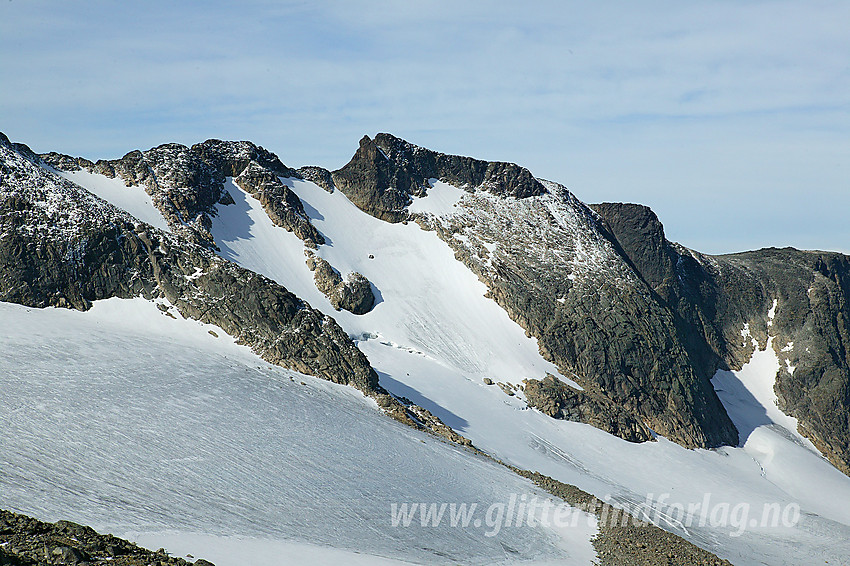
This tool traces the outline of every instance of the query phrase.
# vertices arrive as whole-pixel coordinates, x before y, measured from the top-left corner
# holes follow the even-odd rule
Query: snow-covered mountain
[[[0,507],[53,519],[68,518],[183,552],[186,544],[204,545],[224,565],[234,546],[328,562],[379,559],[419,563],[657,563],[659,555],[679,565],[714,559],[703,550],[736,564],[807,564],[850,559],[848,411],[850,259],[838,254],[777,249],[711,258],[667,241],[656,215],[640,205],[586,205],[557,183],[537,179],[520,166],[445,155],[384,134],[362,140],[353,160],[334,173],[315,167],[293,169],[254,143],[211,140],[191,147],[172,144],[96,163],[55,153],[35,155],[27,147],[0,140],[0,306],[2,310]],[[575,526],[506,526],[483,513],[516,499],[563,502],[566,492]],[[393,525],[393,511],[409,504],[480,504],[479,525]],[[595,500],[626,510],[667,530],[613,526]],[[534,475],[540,488],[511,470],[538,472],[559,483]]]

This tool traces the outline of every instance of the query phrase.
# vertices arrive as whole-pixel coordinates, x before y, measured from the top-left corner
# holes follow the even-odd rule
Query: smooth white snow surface
[[[169,231],[167,223],[159,211],[152,202],[151,198],[142,186],[126,186],[119,177],[111,178],[101,174],[97,174],[82,170],[68,172],[52,169],[56,173],[82,187],[99,197],[131,214],[140,220],[162,230]]]
[[[557,421],[528,408],[521,398],[506,396],[497,386],[485,387],[481,377],[518,384],[525,377],[539,378],[556,369],[538,355],[537,346],[494,302],[483,296],[487,288],[458,260],[445,242],[411,222],[407,225],[385,223],[360,211],[339,192],[329,193],[309,182],[284,178],[303,201],[305,210],[328,241],[316,251],[342,273],[360,271],[376,286],[378,303],[370,314],[359,316],[334,311],[312,283],[312,275],[303,264],[303,244],[293,235],[272,225],[257,202],[237,187],[228,187],[238,203],[215,221],[213,232],[224,256],[272,278],[337,319],[367,355],[387,389],[419,403],[490,454],[524,468],[539,471],[621,505],[634,507],[651,498],[652,510],[659,512],[658,524],[737,564],[800,564],[850,559],[850,479],[789,437],[790,433],[763,427],[754,430],[746,447],[688,451],[662,438],[657,443],[630,444],[587,425]],[[709,496],[709,512],[747,504],[751,519],[743,527],[721,521],[699,525],[699,511],[679,513],[678,508],[701,503]],[[801,517],[794,527],[759,523],[765,504],[788,509],[800,504]],[[576,243],[577,273],[600,260],[580,237]],[[439,205],[429,210],[451,215],[448,207]],[[545,195],[535,206],[553,207]],[[414,202],[421,210],[431,195]],[[568,230],[569,216],[558,219]]]
[[[290,564],[290,551],[312,556],[309,546],[317,547],[315,564],[330,564],[354,553],[419,563],[490,563],[532,559],[543,564],[557,559],[588,565],[595,555],[589,541],[597,530],[592,519],[561,532],[540,527],[504,528],[495,536],[487,536],[488,526],[459,528],[444,522],[437,526],[392,527],[391,504],[408,502],[493,504],[507,502],[513,493],[545,498],[545,494],[498,464],[390,420],[357,391],[268,365],[213,326],[162,315],[151,301],[112,299],[98,302],[86,313],[61,309],[32,309],[0,302],[0,507],[32,514],[46,520],[69,519],[120,535],[130,533],[155,548],[183,540],[187,546],[196,532],[210,539],[219,566],[244,564],[247,558],[227,558],[228,548],[279,558],[251,563]],[[205,558],[206,546],[187,550],[182,541],[174,547]]]
[[[428,213],[438,215],[450,214],[455,211],[455,206],[466,193],[463,190],[436,179],[429,179],[430,186],[425,197],[413,197],[413,202],[408,206],[408,210],[413,213]]]

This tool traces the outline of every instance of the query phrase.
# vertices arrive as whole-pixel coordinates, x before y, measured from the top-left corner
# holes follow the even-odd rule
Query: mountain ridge
[[[576,375],[585,391],[568,403],[576,410],[563,411],[567,389],[535,387],[534,403],[551,413],[588,422],[633,441],[647,441],[656,431],[688,447],[736,446],[739,437],[709,382],[716,369],[739,368],[753,351],[751,343],[739,337],[746,324],[761,347],[767,344],[767,313],[775,293],[767,289],[772,283],[757,259],[773,252],[765,250],[710,257],[669,242],[657,217],[646,206],[622,204],[584,205],[561,185],[535,179],[528,170],[513,164],[446,155],[416,146],[389,134],[379,134],[373,139],[365,135],[350,162],[335,172],[316,167],[289,168],[270,152],[249,142],[208,141],[194,145],[164,144],[147,152],[133,151],[118,160],[94,162],[53,153],[34,156],[56,167],[88,169],[144,186],[173,229],[187,235],[203,247],[216,248],[209,231],[215,203],[229,201],[222,182],[227,175],[261,202],[274,223],[299,236],[308,248],[323,244],[323,238],[307,218],[300,200],[278,177],[311,178],[329,191],[339,190],[364,212],[388,222],[416,221],[425,229],[434,230],[487,286],[491,297],[540,344],[543,356],[557,364],[565,375]],[[603,262],[618,264],[601,277],[577,261],[568,230],[546,247],[575,255],[567,264],[550,256],[534,264],[523,246],[513,250],[502,241],[494,263],[478,254],[484,240],[496,241],[500,236],[479,220],[487,213],[490,226],[506,222],[534,198],[547,201],[528,209],[526,222],[557,226],[561,214],[585,227],[578,230],[591,235],[590,250],[612,247]],[[848,431],[848,394],[838,399],[838,412],[826,396],[803,393],[788,371],[779,379],[779,401],[788,412],[802,412],[801,429],[840,470],[850,473],[850,447],[842,438]],[[841,325],[846,318],[845,266],[838,254],[819,254],[808,267],[813,273],[832,264],[837,284],[826,291],[839,314],[835,324],[813,320],[808,326],[831,343],[820,355],[834,358],[834,368],[824,361],[813,364],[820,375],[806,375],[807,390],[815,389],[825,373],[831,390],[849,391],[850,365],[842,353],[850,340]],[[462,221],[408,212],[409,203],[426,195],[432,178],[461,187],[476,204]],[[778,324],[788,345],[805,324],[799,317],[794,328],[787,327],[783,303]],[[569,294],[576,282],[595,280],[599,292],[575,299]],[[798,270],[795,290],[786,289],[784,301],[793,294],[798,299],[804,271]],[[498,210],[505,198],[517,203],[514,211]],[[648,315],[648,324],[628,330],[623,328]],[[799,260],[810,253],[785,250]],[[782,353],[795,368],[800,358]],[[519,240],[526,235],[515,231],[510,237]],[[469,233],[479,244],[467,246]],[[605,278],[620,281],[612,287]],[[570,271],[585,269],[579,277]]]
[[[398,303],[408,284],[400,272],[398,288],[380,271],[412,263],[392,254],[413,253],[404,245],[427,241],[437,278],[450,259],[459,285],[458,270],[476,279],[492,306],[528,336],[551,369],[530,359],[493,374],[500,388],[485,389],[495,381],[478,372],[498,365],[465,363],[439,370],[458,377],[458,394],[477,376],[483,396],[499,395],[518,412],[534,407],[545,420],[581,422],[633,443],[670,440],[690,449],[745,445],[753,431],[735,424],[717,394],[716,370],[741,369],[758,350],[771,347],[780,364],[773,389],[780,408],[798,420],[796,426],[833,465],[847,475],[848,257],[837,253],[766,249],[723,256],[704,255],[667,240],[660,219],[645,206],[618,203],[586,205],[560,184],[536,178],[518,165],[440,154],[386,134],[364,139],[351,161],[336,172],[311,166],[294,169],[254,143],[211,140],[190,146],[167,144],[97,163],[56,153],[37,154],[0,136],[0,299],[32,306],[60,306],[83,310],[101,298],[142,296],[156,301],[162,312],[213,323],[271,363],[359,389],[394,419],[471,448],[469,414],[451,411],[440,393],[417,391],[416,379],[373,355],[382,349],[406,363],[447,363],[437,353],[464,356],[450,342],[467,333],[488,333],[487,318],[464,321],[457,331],[436,336],[427,316],[447,315],[455,303]],[[116,190],[144,194],[167,230],[158,229],[98,198],[87,186],[95,177]],[[363,306],[339,313],[338,286],[345,275],[362,273]],[[347,249],[345,240],[359,229],[391,237],[373,255],[368,238]],[[469,340],[494,349],[475,353],[475,360],[517,355],[508,343]],[[415,332],[396,332],[387,313],[395,307],[410,318]],[[282,236],[251,250],[250,241],[261,237],[260,219]],[[292,248],[264,263],[251,263],[268,245]],[[559,454],[556,446],[533,434],[528,441],[537,452]],[[253,215],[229,233],[227,222],[246,214]],[[479,292],[477,286],[467,289],[467,301]],[[401,229],[373,231],[377,224]]]

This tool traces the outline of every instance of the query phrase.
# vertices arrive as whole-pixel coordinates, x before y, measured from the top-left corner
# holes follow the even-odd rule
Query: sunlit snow
[[[165,316],[149,301],[112,299],[95,303],[90,313],[55,309],[38,310],[0,302],[0,446],[0,506],[51,520],[70,519],[116,534],[130,534],[156,548],[176,541],[181,554],[197,533],[217,543],[219,566],[246,563],[232,555],[234,539],[242,540],[241,552],[287,549],[309,554],[315,564],[333,564],[353,552],[421,563],[485,563],[534,559],[542,562],[563,558],[587,565],[595,555],[589,540],[596,530],[589,520],[566,532],[527,527],[501,530],[498,536],[488,537],[486,528],[391,526],[391,502],[479,503],[485,505],[507,501],[512,494],[546,495],[498,464],[390,420],[356,390],[269,366],[214,327]],[[264,564],[292,564],[285,554]],[[193,549],[196,556],[204,556],[204,545]],[[310,554],[310,545],[324,547]]]
[[[437,215],[441,215],[453,212],[456,205],[466,193],[462,190],[436,179],[429,179],[429,186],[425,197],[413,197],[413,202],[408,206],[408,210],[413,213],[428,213]]]
[[[63,177],[79,185],[92,193],[134,216],[140,220],[163,230],[169,230],[168,225],[159,211],[153,204],[151,198],[142,186],[126,186],[120,177],[112,178],[83,170],[73,171],[60,171],[55,171]]]

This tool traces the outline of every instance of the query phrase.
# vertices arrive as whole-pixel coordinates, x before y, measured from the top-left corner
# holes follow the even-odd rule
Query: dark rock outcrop
[[[571,387],[550,375],[542,380],[524,379],[524,392],[528,405],[554,418],[589,424],[631,442],[643,442],[652,440],[652,434],[634,415],[622,409],[607,398],[601,395],[578,390]]]
[[[277,156],[249,142],[227,142],[219,140],[208,140],[192,146],[191,151],[198,154],[204,162],[209,164],[225,177],[231,177],[238,186],[260,201],[270,218],[275,224],[288,230],[312,246],[323,244],[324,239],[311,223],[299,198],[280,178],[302,178],[297,171],[284,165]]]
[[[335,189],[331,172],[324,168],[313,166],[306,166],[296,170],[297,174],[303,179],[311,182],[322,188],[329,193],[333,193]]]
[[[342,309],[358,315],[366,314],[372,309],[375,303],[375,299],[370,282],[362,274],[355,272],[349,274],[345,279],[324,259],[308,251],[306,262],[309,269],[314,272],[314,280],[317,287],[328,299],[336,310]]]
[[[168,555],[163,549],[155,552],[140,547],[133,543],[108,534],[102,535],[88,527],[64,520],[53,523],[43,522],[25,515],[0,510],[0,566],[31,566],[51,564],[74,564],[98,566],[147,566],[152,564],[163,565],[186,566],[192,563],[181,558]],[[199,560],[193,563],[200,566],[213,564],[205,560]]]
[[[752,293],[746,290],[747,284],[739,285],[742,292],[733,302],[720,289],[717,279],[718,267],[707,257],[667,241],[662,225],[653,211],[643,205],[616,203],[604,203],[590,206],[601,216],[603,229],[621,254],[673,316],[679,339],[687,350],[696,372],[704,379],[710,379],[718,367],[726,367],[726,360],[735,359],[746,361],[752,352],[741,350],[740,330],[746,318],[740,304],[752,300]]]
[[[461,211],[446,219],[433,221],[432,226],[455,249],[456,257],[467,265],[489,288],[490,296],[526,331],[537,338],[542,355],[557,364],[564,375],[572,375],[589,392],[614,402],[585,405],[584,422],[606,423],[620,416],[607,410],[615,406],[631,414],[633,419],[658,433],[691,448],[737,444],[737,432],[710,384],[710,375],[697,372],[677,332],[673,316],[639,278],[600,231],[593,213],[562,188],[551,184],[548,195],[506,203],[476,194],[466,199]],[[591,419],[590,411],[605,410]]]
[[[526,169],[511,163],[481,161],[473,158],[438,153],[412,144],[386,133],[380,133],[373,140],[367,136],[361,139],[359,148],[349,163],[331,174],[334,184],[358,207],[378,218],[392,222],[404,221],[408,216],[405,207],[411,202],[410,195],[421,197],[426,195],[430,179],[437,179],[462,188],[485,190],[497,195],[521,198],[543,194],[546,188]]]

